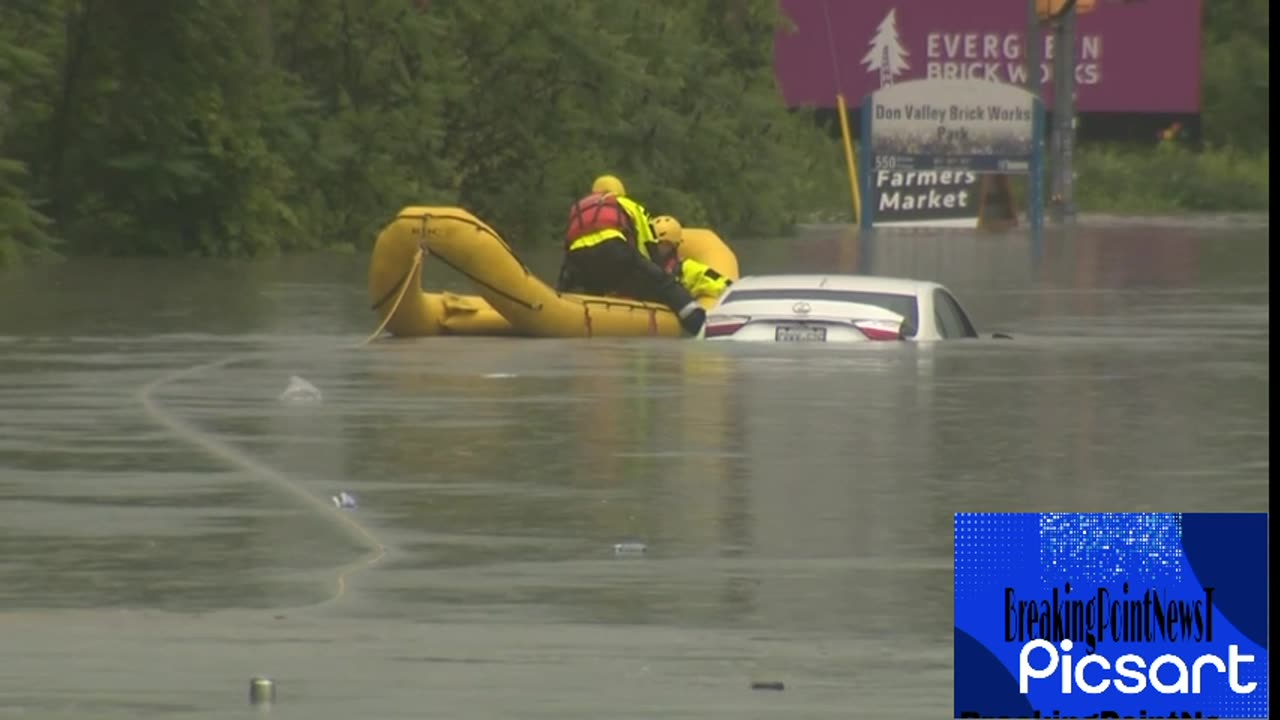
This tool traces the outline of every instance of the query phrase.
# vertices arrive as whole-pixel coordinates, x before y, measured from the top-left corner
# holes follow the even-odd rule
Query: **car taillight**
[[[736,332],[748,322],[751,318],[743,316],[710,315],[705,319],[705,338],[731,335]]]
[[[853,323],[870,341],[889,341],[902,340],[901,323],[882,320],[861,320]]]

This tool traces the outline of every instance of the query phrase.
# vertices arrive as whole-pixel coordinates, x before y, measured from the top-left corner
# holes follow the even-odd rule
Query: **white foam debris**
[[[287,388],[278,396],[281,402],[301,404],[312,404],[321,402],[322,398],[321,391],[311,383],[298,376],[290,376]]]
[[[490,379],[509,378],[514,378],[518,376],[513,373],[489,373],[482,377]]]
[[[619,542],[613,546],[615,555],[620,556],[636,556],[646,554],[648,549],[646,544],[636,541]]]

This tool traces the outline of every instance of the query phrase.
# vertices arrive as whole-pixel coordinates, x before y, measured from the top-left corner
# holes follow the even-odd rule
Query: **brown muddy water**
[[[375,326],[364,295],[365,258],[327,256],[252,264],[82,260],[0,276],[0,718],[234,718],[260,714],[246,702],[251,676],[275,679],[274,718],[949,718],[952,687],[952,515],[959,511],[1141,510],[1248,511],[1267,507],[1269,466],[1269,219],[1090,219],[1032,242],[1025,233],[885,232],[863,243],[840,227],[810,227],[794,238],[738,244],[744,272],[859,272],[939,280],[958,294],[982,332],[1007,331],[1016,339],[888,348],[749,347],[675,340],[420,339],[351,347]],[[321,390],[320,403],[288,404],[276,398],[296,374]],[[428,268],[432,286],[468,290],[447,268]],[[558,259],[548,252],[526,258],[540,275],[550,278]],[[359,507],[336,510],[328,499],[346,491]],[[784,691],[751,690],[753,681],[782,681]],[[642,543],[646,552],[615,553],[623,542]]]

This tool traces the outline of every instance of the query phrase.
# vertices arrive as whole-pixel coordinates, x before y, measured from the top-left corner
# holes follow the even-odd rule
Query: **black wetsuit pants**
[[[673,277],[642,255],[628,242],[619,238],[604,241],[595,245],[570,251],[565,256],[558,287],[561,292],[577,292],[594,295],[616,294],[643,301],[661,303],[677,314],[684,329],[691,335],[697,334],[705,319],[705,312],[695,301],[691,294]]]

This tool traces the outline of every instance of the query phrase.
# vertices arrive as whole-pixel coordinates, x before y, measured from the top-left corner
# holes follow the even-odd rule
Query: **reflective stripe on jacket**
[[[613,229],[606,229],[580,236],[571,242],[568,247],[568,251],[573,251],[582,249],[593,246],[610,239],[618,239],[627,242],[626,238],[621,231]]]
[[[673,258],[664,269],[676,278],[695,298],[702,297],[718,298],[731,283],[733,282],[705,264],[692,259],[677,259]]]

